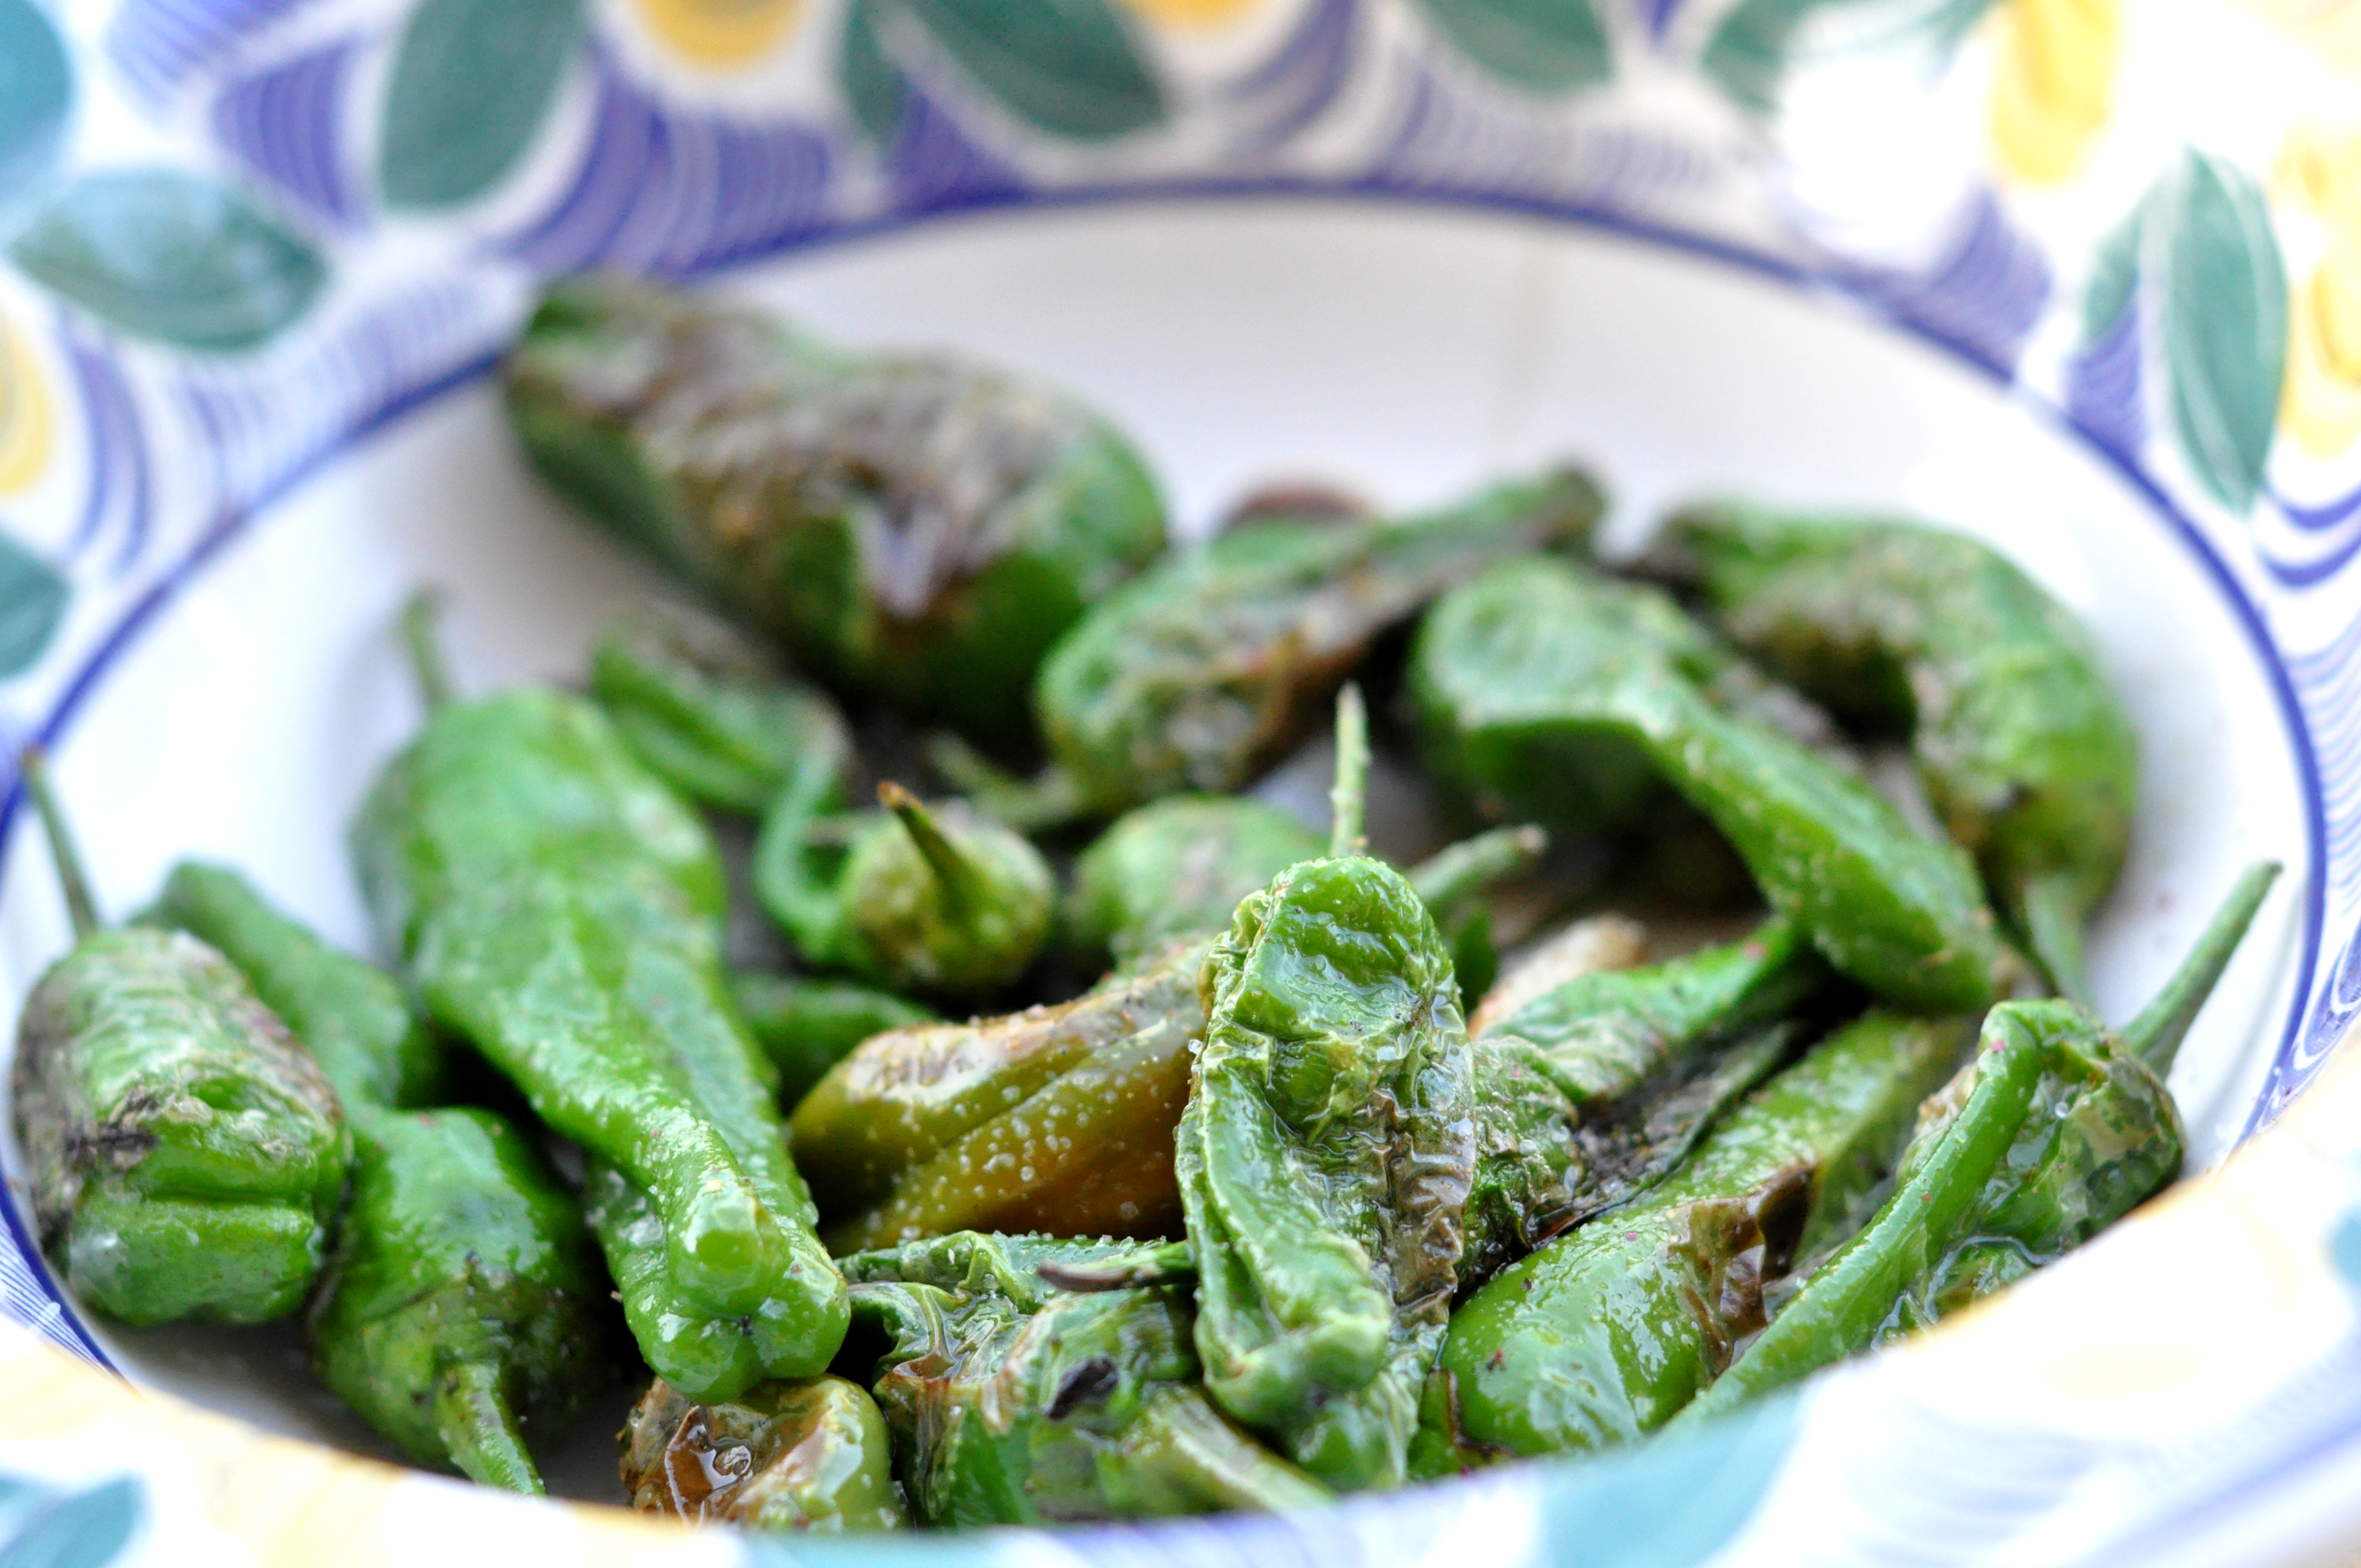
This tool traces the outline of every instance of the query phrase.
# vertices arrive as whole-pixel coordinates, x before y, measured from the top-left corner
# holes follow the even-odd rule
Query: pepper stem
[[[1548,848],[1548,834],[1536,825],[1496,828],[1448,846],[1407,872],[1407,881],[1438,919],[1454,905],[1532,865]]]
[[[2031,879],[2021,891],[2021,919],[2026,940],[2033,957],[2058,993],[2086,1007],[2091,1005],[2091,991],[2084,965],[2081,903],[2072,879],[2062,874]]]
[[[1366,798],[1370,761],[1366,708],[1358,685],[1347,683],[1338,696],[1335,725],[1337,756],[1332,795],[1333,827],[1329,851],[1331,858],[1361,854],[1366,848]]]
[[[2168,1074],[2182,1041],[2246,933],[2262,902],[2282,870],[2278,861],[2261,861],[2247,867],[2180,967],[2146,1009],[2121,1030],[2123,1040],[2160,1076]]]
[[[520,1433],[499,1366],[487,1362],[468,1362],[446,1368],[438,1381],[435,1402],[436,1429],[455,1465],[470,1479],[481,1485],[531,1496],[545,1495],[544,1483]]]
[[[961,909],[982,890],[983,878],[966,853],[950,839],[928,809],[913,794],[896,783],[888,780],[878,784],[879,802],[901,822],[954,910]]]
[[[429,713],[447,707],[456,696],[440,627],[441,594],[431,587],[417,591],[405,602],[400,617],[401,631],[414,681]]]
[[[76,841],[50,784],[45,752],[38,746],[27,747],[19,757],[20,776],[42,822],[77,941],[89,937],[102,927]]]
[[[927,745],[927,761],[944,782],[981,810],[1019,833],[1033,834],[1075,823],[1088,814],[1074,776],[1054,762],[1028,780],[1007,772],[954,733],[943,732],[931,737]]]

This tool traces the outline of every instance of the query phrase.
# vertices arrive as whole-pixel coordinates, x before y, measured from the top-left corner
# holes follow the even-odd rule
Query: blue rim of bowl
[[[703,280],[792,256],[887,239],[949,222],[1044,211],[1255,200],[1425,206],[1543,221],[1652,245],[1696,259],[1716,261],[1826,302],[1852,307],[1862,319],[1896,331],[2006,391],[2015,379],[1960,342],[1826,274],[1757,251],[1597,207],[1487,192],[1440,190],[1393,181],[1207,180],[1119,184],[959,200],[802,236],[688,276]],[[2271,1064],[2284,1064],[2302,1034],[2323,945],[2326,910],[2326,807],[2315,749],[2292,678],[2257,608],[2203,532],[2136,464],[2065,411],[2044,398],[2018,397],[2016,404],[2092,455],[2149,506],[2202,566],[2228,605],[2268,676],[2301,785],[2308,871],[2292,997]],[[34,743],[53,750],[114,665],[217,554],[313,475],[411,413],[491,372],[499,356],[486,355],[409,390],[347,430],[242,507],[226,510],[124,612],[79,668],[34,732]],[[15,1195],[0,1195],[0,1217],[27,1271],[89,1359],[121,1375],[83,1323],[32,1238]],[[25,792],[14,778],[0,801],[0,873],[4,870]],[[2271,1120],[2268,1080],[2239,1136],[2242,1142]]]

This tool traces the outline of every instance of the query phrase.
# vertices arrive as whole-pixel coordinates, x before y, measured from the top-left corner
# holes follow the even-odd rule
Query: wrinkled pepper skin
[[[1054,756],[1090,805],[1107,814],[1183,790],[1227,794],[1244,787],[1294,747],[1329,711],[1336,691],[1380,633],[1411,617],[1444,592],[1499,558],[1586,539],[1603,504],[1588,478],[1570,472],[1497,488],[1455,509],[1426,516],[1371,522],[1265,520],[1165,561],[1092,610],[1053,650],[1039,673],[1035,707]]]
[[[621,1479],[635,1509],[695,1524],[727,1523],[765,1533],[838,1534],[905,1529],[909,1519],[891,1467],[891,1442],[883,1415],[867,1391],[842,1377],[824,1376],[804,1381],[762,1383],[732,1400],[700,1404],[657,1379],[634,1409],[622,1435]]]
[[[728,1398],[763,1378],[817,1376],[833,1357],[850,1321],[843,1286],[812,1229],[818,1215],[785,1147],[768,1065],[731,1008],[720,957],[727,894],[719,857],[701,820],[634,756],[594,704],[547,690],[528,688],[436,708],[421,736],[386,768],[353,830],[363,890],[386,947],[403,957],[434,1021],[467,1040],[520,1088],[543,1123],[594,1156],[586,1202],[643,1355],[656,1373],[694,1398]]]
[[[1977,540],[1931,527],[1878,519],[1805,517],[1737,504],[1687,510],[1671,521],[1653,564],[1699,590],[1719,630],[1771,670],[1849,720],[1909,736],[1928,797],[1953,838],[1975,855],[1995,898],[2069,992],[2088,994],[2081,975],[2081,927],[2113,887],[2125,857],[2137,790],[2137,740],[2083,626],[2019,569]]]
[[[1872,1014],[1826,1039],[1733,1111],[1679,1168],[1615,1215],[1574,1231],[1499,1272],[1456,1311],[1426,1395],[1411,1472],[1422,1479],[1509,1457],[1587,1451],[1631,1441],[1660,1426],[1707,1387],[1763,1321],[1763,1293],[1798,1259],[1818,1254],[1859,1223],[1870,1195],[1905,1141],[1917,1103],[1952,1071],[1968,1045],[1968,1025]]]
[[[2015,971],[1968,858],[1955,847],[1921,836],[1861,780],[1777,729],[1715,700],[1730,664],[1659,592],[1538,556],[1504,564],[1445,597],[1425,619],[1412,656],[1411,681],[1433,770],[1482,805],[1583,832],[1620,820],[1663,780],[1711,820],[1744,861],[1773,910],[1798,926],[1836,969],[1880,995],[1915,1008],[1971,1011],[1990,1004]]]
[[[1423,904],[1400,874],[1377,861],[1350,856],[1301,863],[1245,902],[1203,970],[1207,1019],[1176,1145],[1175,1167],[1200,1270],[1196,1342],[1213,1401],[1322,1481],[1345,1490],[1398,1484],[1415,1422],[1418,1392],[1444,1331],[1462,1248],[1461,1221],[1474,1159],[1472,1068],[1450,958]]]
[[[638,280],[593,277],[553,285],[503,369],[508,409],[528,457],[555,488],[736,616],[785,641],[804,665],[837,685],[994,739],[1024,733],[1030,684],[1047,649],[1083,611],[1163,550],[1166,523],[1152,477],[1126,439],[1076,402],[997,373],[947,360],[857,356],[825,349],[763,314]]]
[[[1197,981],[1209,943],[1180,944],[1135,974],[1115,976],[1082,999],[997,1018],[907,1027],[865,1040],[801,1102],[791,1122],[792,1144],[830,1223],[823,1234],[838,1253],[960,1230],[1159,1236],[1178,1234],[1181,1212],[1172,1168],[1173,1133],[1190,1091],[1190,1042],[1204,1026]]]
[[[1264,887],[1287,866],[1322,855],[1325,838],[1289,811],[1249,797],[1185,795],[1158,800],[1125,814],[1079,857],[1064,910],[1065,939],[1079,958],[1126,966],[1180,938],[1197,937],[1224,928],[1241,900]]]
[[[761,817],[792,781],[817,801],[840,802],[853,752],[850,730],[832,702],[817,691],[786,678],[753,642],[722,623],[684,611],[651,605],[609,624],[594,650],[590,689],[627,743],[643,762],[692,802],[751,817]]]
[[[316,1363],[326,1386],[419,1463],[460,1469],[479,1482],[537,1494],[543,1489],[520,1429],[559,1427],[614,1374],[604,1282],[577,1208],[527,1137],[500,1117],[478,1109],[404,1110],[439,1073],[436,1043],[388,975],[336,950],[269,905],[240,875],[223,868],[182,862],[145,919],[191,932],[229,957],[308,1047],[340,1096],[355,1145],[351,1198],[309,1326]]]
[[[880,787],[886,812],[852,817],[833,814],[799,791],[783,796],[767,817],[756,848],[753,874],[756,894],[809,965],[850,971],[880,986],[950,1002],[975,1003],[1003,991],[1023,975],[1048,945],[1056,919],[1056,877],[1038,851],[1022,835],[954,800],[928,807],[892,784]]]
[[[1057,1236],[1042,1233],[991,1233],[961,1231],[840,1255],[840,1266],[850,1284],[920,1284],[962,1297],[993,1296],[1025,1312],[1036,1311],[1060,1290],[1082,1288],[1067,1281],[1082,1277],[1093,1290],[1187,1282],[1194,1277],[1193,1255],[1187,1243],[1149,1243],[1109,1237]]]
[[[287,1315],[303,1304],[322,1267],[350,1157],[350,1140],[330,1085],[285,1025],[223,955],[190,935],[137,927],[88,933],[42,977],[24,1007],[13,1078],[15,1122],[42,1245],[61,1263],[67,1284],[85,1304],[133,1326],[185,1319],[251,1323]]]
[[[1046,1288],[1038,1272],[1052,1248],[1019,1243],[1021,1255],[995,1257],[1002,1237],[946,1238],[958,1251],[921,1254],[915,1271],[937,1277],[957,1266],[968,1288],[870,1278],[853,1288],[856,1314],[894,1341],[879,1365],[875,1392],[892,1431],[915,1515],[928,1525],[1040,1524],[1163,1516],[1229,1508],[1282,1509],[1314,1506],[1329,1497],[1323,1488],[1253,1442],[1214,1409],[1198,1386],[1186,1287],[1168,1284],[1075,1294]],[[1057,1249],[1071,1261],[1105,1262],[1107,1248],[1089,1242]],[[886,1271],[886,1255],[849,1260],[862,1277]]]
[[[732,973],[730,989],[736,1008],[778,1074],[780,1105],[790,1112],[831,1069],[867,1038],[893,1030],[939,1021],[931,1010],[891,993],[845,982],[773,974]]]

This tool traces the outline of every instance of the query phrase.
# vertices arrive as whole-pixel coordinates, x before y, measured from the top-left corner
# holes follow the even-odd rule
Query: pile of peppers
[[[707,602],[652,602],[598,631],[582,683],[465,694],[446,665],[431,596],[403,618],[422,725],[379,774],[349,833],[377,959],[332,948],[234,869],[188,861],[127,925],[104,926],[40,758],[25,758],[76,932],[24,1010],[13,1104],[42,1244],[83,1304],[123,1323],[299,1321],[322,1381],[409,1461],[527,1494],[544,1489],[535,1453],[594,1399],[631,1385],[617,1497],[651,1514],[774,1533],[1037,1524],[1303,1507],[1507,1461],[1647,1441],[1938,1321],[2074,1249],[2179,1178],[2187,1139],[2167,1080],[2176,1050],[2270,891],[2277,866],[2250,870],[2150,1007],[2114,1027],[2092,1010],[2082,941],[2136,830],[2137,744],[2085,631],[2030,578],[1971,538],[1917,522],[1698,504],[1619,568],[1591,554],[1600,487],[1561,468],[1398,517],[1278,487],[1204,544],[1172,547],[1153,477],[1129,439],[1073,399],[985,366],[840,350],[754,312],[640,281],[592,278],[551,290],[503,371],[522,451],[554,488]],[[1912,795],[1866,760],[1891,742],[1916,764]],[[1422,826],[1377,831],[1381,784]],[[1329,773],[1325,820],[1300,783]]]

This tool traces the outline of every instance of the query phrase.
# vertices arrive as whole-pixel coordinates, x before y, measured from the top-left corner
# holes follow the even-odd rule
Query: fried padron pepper
[[[724,1522],[768,1533],[845,1533],[904,1528],[908,1515],[892,1471],[891,1442],[883,1415],[869,1392],[843,1377],[825,1376],[808,1380],[763,1383],[730,1400],[695,1403],[658,1378],[634,1408],[622,1434],[621,1479],[636,1509],[693,1523]]]
[[[843,1284],[812,1230],[818,1215],[785,1147],[770,1069],[730,1005],[721,960],[726,891],[719,856],[702,821],[632,753],[595,704],[529,686],[464,703],[452,698],[423,606],[412,606],[412,641],[431,713],[423,731],[381,774],[352,831],[364,894],[387,948],[401,956],[434,1021],[468,1040],[521,1089],[540,1120],[591,1155],[586,1205],[642,1354],[658,1375],[693,1398],[728,1398],[766,1377],[812,1376],[827,1367],[850,1322]]]
[[[456,1107],[430,1110],[438,1064],[433,1033],[412,1015],[394,981],[365,961],[336,951],[272,907],[236,872],[184,861],[144,919],[194,934],[227,955],[303,1043],[335,1089],[354,1135],[352,1196],[309,1325],[316,1363],[325,1385],[418,1463],[456,1468],[480,1483],[533,1494],[543,1490],[522,1429],[555,1430],[614,1375],[605,1282],[577,1208],[526,1135],[489,1111]]]
[[[1772,908],[1801,929],[1836,969],[1879,994],[1916,1008],[1967,1010],[1988,1005],[2015,970],[1965,853],[1914,831],[1893,806],[1859,779],[1755,714],[1764,707],[1760,682],[1657,590],[1602,576],[1560,560],[1534,557],[1503,564],[1444,598],[1424,620],[1412,656],[1411,677],[1430,757],[1438,775],[1484,809],[1582,832],[1625,820],[1662,781],[1708,818],[1741,857]]]
[[[1153,479],[1126,439],[1074,401],[1006,376],[948,359],[850,355],[825,347],[769,316],[637,280],[592,277],[553,285],[503,369],[508,408],[528,455],[553,486],[737,616],[784,640],[805,665],[835,684],[994,739],[1022,732],[1033,673],[1060,631],[1164,548],[1165,522]]]
[[[75,931],[74,947],[45,972],[24,1005],[13,1076],[14,1114],[39,1237],[80,1299],[134,1326],[187,1319],[250,1323],[286,1315],[302,1304],[322,1267],[352,1147],[329,1081],[232,961],[194,936],[144,927],[103,930],[75,850],[37,753],[25,757],[22,778],[46,826]]]
[[[2015,565],[1973,538],[1929,527],[1876,519],[1802,517],[1741,505],[1713,505],[1677,514],[1650,557],[1650,568],[1699,590],[1719,630],[1767,667],[1846,719],[1911,739],[1920,779],[1951,836],[1976,856],[1993,893],[2062,992],[2086,1002],[2081,927],[2115,882],[2125,856],[2137,788],[2137,740],[2082,625]]]

